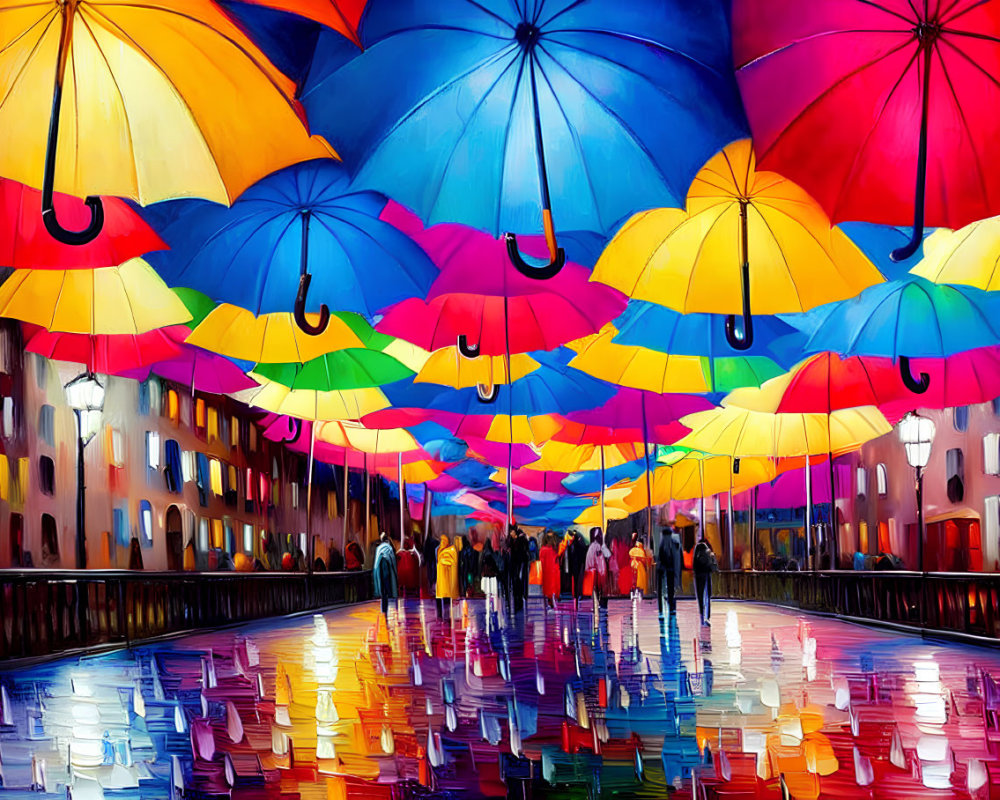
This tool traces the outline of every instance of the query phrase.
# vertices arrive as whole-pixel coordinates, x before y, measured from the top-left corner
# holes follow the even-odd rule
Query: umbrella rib
[[[991,1],[989,0],[977,0],[965,8],[958,11],[948,19],[943,18],[949,13],[959,4],[959,0],[954,0],[948,9],[940,13],[940,21],[942,26],[950,23],[981,6]]]
[[[905,15],[891,9],[873,0],[855,0],[855,2],[875,8],[887,14],[898,18],[910,24],[914,23],[916,20],[908,18]],[[914,5],[907,0],[912,10],[913,6]],[[917,9],[913,9],[915,13]]]
[[[40,49],[49,29],[59,16],[53,11],[44,28],[32,47],[17,73],[10,81],[8,91],[0,101],[1,110],[17,86],[22,76]],[[4,54],[8,49],[16,45],[31,32],[34,27],[41,24],[46,18],[42,17],[31,26],[0,49],[0,55]],[[3,10],[12,10],[8,8]]]
[[[684,297],[682,313],[687,310],[687,301],[694,283],[694,278],[702,252],[712,232],[729,210],[732,201],[718,204],[721,209],[719,213],[709,226],[701,238],[691,263],[691,268],[688,275],[687,285]],[[656,252],[665,245],[667,240],[685,224],[693,221],[695,217],[687,214],[687,219],[665,236],[655,248],[647,260],[645,270],[649,270],[649,264]],[[707,209],[698,214],[705,214],[709,213]]]

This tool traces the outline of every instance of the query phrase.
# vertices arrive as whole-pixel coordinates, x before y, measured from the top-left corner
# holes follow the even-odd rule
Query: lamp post
[[[915,486],[918,518],[917,558],[918,568],[921,573],[924,571],[923,474],[923,470],[928,465],[936,429],[935,423],[931,419],[918,415],[915,411],[907,414],[898,424],[898,435],[904,446],[908,464],[916,470],[916,482]]]
[[[105,399],[105,388],[93,374],[85,373],[67,383],[64,388],[68,405],[73,409],[76,418],[78,443],[77,458],[76,551],[76,569],[85,569],[87,565],[85,519],[85,480],[84,451],[86,446],[96,434]]]

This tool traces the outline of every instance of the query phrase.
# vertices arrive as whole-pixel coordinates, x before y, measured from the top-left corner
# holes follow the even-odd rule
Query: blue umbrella
[[[905,278],[911,269],[919,263],[923,257],[922,241],[911,256],[898,262],[892,259],[891,254],[902,249],[913,237],[913,229],[909,228],[864,222],[846,222],[839,225],[841,229],[863,252],[889,281]],[[924,239],[933,232],[933,228],[926,228],[923,232]]]
[[[357,186],[389,192],[428,222],[462,222],[492,233],[537,231],[540,215],[551,251],[548,267],[531,267],[520,258],[513,234],[507,237],[510,258],[523,272],[542,278],[556,274],[565,257],[556,243],[554,228],[609,233],[633,213],[653,207],[681,206],[692,178],[707,159],[730,142],[748,134],[733,74],[727,21],[721,0],[589,0],[411,0],[372,0],[361,29],[365,51],[345,64],[339,59],[315,62],[301,96],[313,127],[327,137],[348,163],[358,164]]]
[[[915,276],[904,279],[871,286],[855,298],[818,307],[804,314],[782,315],[784,320],[811,334],[803,350],[808,353],[832,351],[842,356],[866,355],[898,359],[904,384],[915,393],[925,392],[929,385],[929,376],[922,372],[918,380],[910,373],[909,358],[944,358],[970,349],[1000,344],[1000,296],[972,288],[937,284]]]
[[[150,206],[140,211],[172,249],[148,259],[168,284],[193,287],[219,301],[232,303],[259,313],[294,310],[303,330],[318,333],[325,329],[329,314],[328,306],[307,299],[310,282],[315,281],[315,296],[332,300],[337,311],[352,311],[371,317],[382,308],[410,297],[424,295],[438,272],[426,254],[407,236],[379,218],[387,198],[374,192],[353,192],[345,168],[330,159],[299,163],[271,174],[247,190],[230,208],[200,200],[174,200]],[[304,320],[304,313],[319,310],[322,319],[316,328]]]

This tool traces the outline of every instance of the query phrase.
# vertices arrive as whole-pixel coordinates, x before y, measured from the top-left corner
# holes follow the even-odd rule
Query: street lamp
[[[97,433],[105,398],[105,388],[93,374],[84,373],[66,384],[64,388],[68,405],[73,409],[76,418],[78,439],[77,462],[77,476],[76,565],[77,569],[86,569],[85,494],[84,449]]]
[[[924,571],[924,534],[923,511],[923,470],[928,465],[936,429],[935,423],[931,419],[918,415],[915,411],[907,414],[898,424],[898,433],[900,440],[904,445],[907,461],[916,471],[916,496],[918,519],[918,564],[920,573]]]

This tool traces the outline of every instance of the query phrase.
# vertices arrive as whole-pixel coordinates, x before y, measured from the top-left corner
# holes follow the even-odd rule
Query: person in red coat
[[[397,579],[400,596],[405,598],[410,597],[419,597],[421,556],[415,545],[415,541],[411,538],[406,541],[396,554],[397,564]]]
[[[557,548],[559,543],[551,532],[546,538],[540,551],[540,559],[542,566],[542,592],[546,605],[555,608],[555,598],[559,595],[561,578],[558,553]]]

